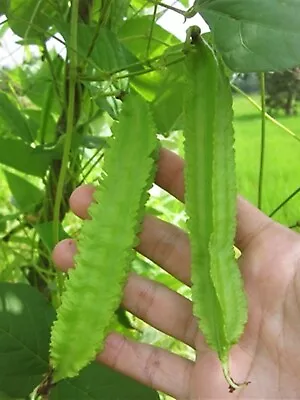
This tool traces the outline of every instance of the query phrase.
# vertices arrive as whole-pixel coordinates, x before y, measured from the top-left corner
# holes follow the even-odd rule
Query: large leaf
[[[10,100],[9,96],[5,93],[0,91],[0,118],[5,125],[7,131],[19,137],[28,142],[32,142],[32,135],[25,117],[12,101]]]
[[[119,36],[122,43],[135,55],[140,58],[145,59],[152,22],[152,16],[143,16],[138,18],[132,18],[126,21],[119,32]],[[169,32],[165,30],[157,24],[154,24],[153,28],[151,44],[149,53],[149,57],[154,57],[163,53],[169,46],[178,44],[179,40]]]
[[[159,395],[154,390],[147,387],[130,378],[127,377],[101,364],[94,362],[84,369],[77,378],[67,379],[58,383],[52,391],[49,400],[120,400],[159,400]]]
[[[137,59],[126,49],[124,45],[119,42],[116,35],[107,29],[101,27],[98,32],[96,27],[90,26],[83,24],[78,24],[78,46],[77,50],[79,55],[85,59],[88,57],[91,66],[95,67],[99,70],[106,71],[110,71],[122,69],[131,64],[137,62]],[[57,25],[61,33],[64,37],[67,43],[69,42],[69,27],[67,24],[60,22],[56,22]],[[92,48],[91,54],[88,55],[90,48]]]
[[[36,61],[34,70],[28,71],[25,72],[23,66],[18,67],[9,74],[11,80],[19,82],[23,89],[23,94],[29,98],[30,100],[44,111],[44,108],[47,103],[47,96],[51,96],[50,108],[50,112],[60,114],[61,110],[61,102],[64,98],[58,98],[55,88],[61,93],[63,93],[62,84],[62,74],[64,62],[62,58],[59,55],[53,56],[51,65],[52,71],[50,69],[48,62],[43,62],[40,66]],[[54,83],[52,73],[55,77],[55,81]]]
[[[0,15],[5,14],[6,14],[6,13],[8,6],[8,0],[2,0],[0,3]]]
[[[22,284],[14,284],[1,282],[0,288],[0,389],[8,395],[14,397],[26,397],[39,383],[42,379],[42,375],[48,371],[48,351],[50,327],[55,315],[54,311],[44,298],[33,288],[28,285]]]
[[[231,70],[241,72],[278,70],[291,68],[300,64],[300,53],[299,49],[300,37],[300,0],[286,0],[282,1],[266,0],[249,0],[245,1],[237,0],[198,0],[197,9],[210,26],[216,46],[222,55],[225,62]]]
[[[182,95],[185,85],[183,63],[178,63],[167,68],[164,74],[164,78],[161,83],[155,98],[152,103],[152,110],[157,128],[160,133],[167,133],[173,130],[177,130],[182,128],[182,121],[183,99]]]
[[[6,178],[8,184],[11,192],[18,207],[21,211],[26,212],[33,209],[36,204],[39,203],[43,196],[43,192],[34,185],[27,180],[17,175],[7,171],[4,171]]]
[[[0,138],[0,163],[14,168],[22,172],[41,177],[43,177],[49,165],[53,153],[40,150],[38,151],[34,149],[20,140],[16,140],[7,138]]]
[[[17,35],[23,38],[32,38],[41,37],[51,24],[52,22],[51,18],[55,14],[55,9],[52,5],[52,3],[47,0],[38,0],[40,1],[32,0],[10,0],[7,15],[9,26]]]

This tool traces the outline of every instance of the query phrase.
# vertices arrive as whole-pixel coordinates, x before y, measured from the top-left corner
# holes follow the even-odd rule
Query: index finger
[[[271,219],[258,209],[240,196],[237,197],[237,219],[236,246],[242,251],[244,251],[254,239],[262,239],[264,234],[266,236],[269,231],[269,227],[274,226],[273,220]],[[165,190],[180,201],[184,202],[184,160],[172,151],[162,148],[160,152],[160,157],[158,163],[158,170],[156,176],[156,184]]]

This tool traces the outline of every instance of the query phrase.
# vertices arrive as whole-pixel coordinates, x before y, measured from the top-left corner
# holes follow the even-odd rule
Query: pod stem
[[[236,390],[246,386],[248,386],[248,384],[252,382],[248,381],[247,381],[240,383],[235,382],[230,375],[228,364],[228,361],[224,361],[226,362],[222,362],[222,367],[224,376],[229,386],[228,390],[229,390],[230,393],[232,393]]]

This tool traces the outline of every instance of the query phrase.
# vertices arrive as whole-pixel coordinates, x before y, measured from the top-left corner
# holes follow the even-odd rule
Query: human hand
[[[129,278],[125,288],[122,304],[127,310],[159,330],[179,340],[195,349],[197,357],[195,362],[147,344],[135,342],[116,333],[112,333],[107,337],[104,350],[96,358],[105,364],[154,388],[181,400],[226,399],[300,399],[300,274],[300,242],[299,235],[273,221],[245,200],[239,197],[238,202],[236,245],[242,252],[239,262],[248,298],[249,316],[245,331],[239,343],[231,351],[230,372],[236,382],[251,381],[249,385],[230,395],[217,356],[206,345],[195,318],[192,314],[192,303],[184,297],[162,285],[132,273]],[[188,236],[182,230],[153,216],[145,216],[137,250],[159,265],[186,285],[190,285],[190,252]],[[183,162],[178,156],[168,150],[162,149],[156,179],[157,184],[182,202],[184,197]],[[92,200],[93,190],[92,186],[82,186],[75,190],[70,199],[71,208],[75,214],[84,219],[88,217],[87,210]],[[55,264],[65,271],[73,266],[73,257],[77,249],[74,241],[68,239],[59,243],[54,250],[53,257]]]

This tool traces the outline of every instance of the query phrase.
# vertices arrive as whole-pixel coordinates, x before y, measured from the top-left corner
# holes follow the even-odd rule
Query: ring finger
[[[125,309],[155,328],[179,340],[195,349],[195,341],[198,331],[197,326],[197,322],[192,313],[192,303],[184,297],[161,284],[133,273],[131,273],[125,287],[122,303]],[[60,259],[56,260],[56,254],[64,254],[64,262],[71,266],[76,249],[73,242],[68,239],[59,243],[56,247],[53,254],[54,261],[59,264]],[[199,345],[199,339],[196,344]]]

